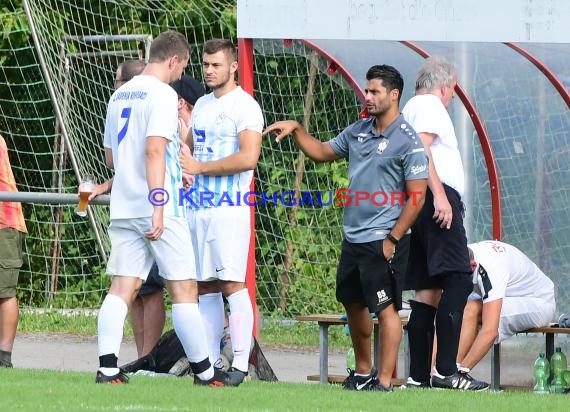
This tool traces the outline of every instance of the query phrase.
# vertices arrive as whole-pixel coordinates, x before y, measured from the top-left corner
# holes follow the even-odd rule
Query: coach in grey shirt
[[[384,239],[390,232],[401,214],[406,202],[417,203],[423,191],[408,193],[406,189],[406,180],[426,179],[428,175],[427,159],[422,143],[401,115],[379,134],[376,129],[374,116],[357,122],[349,126],[333,139],[328,142],[338,156],[348,159],[349,188],[337,190],[337,204],[344,207],[344,232],[347,241],[353,243],[364,243]]]
[[[355,122],[330,141],[322,142],[310,135],[298,122],[290,120],[277,122],[269,126],[263,133],[277,132],[276,141],[292,133],[299,148],[310,158],[319,162],[328,162],[343,158],[349,161],[349,188],[338,189],[336,203],[344,206],[344,239],[337,273],[336,298],[345,306],[356,360],[356,370],[350,372],[344,384],[345,389],[358,390],[392,391],[391,376],[396,364],[398,351],[402,335],[401,322],[398,314],[402,301],[401,295],[403,276],[406,269],[409,246],[409,229],[423,206],[428,174],[428,159],[421,141],[400,114],[399,103],[403,88],[403,78],[395,68],[385,65],[371,66],[366,75],[367,85],[365,92],[366,107],[371,117]],[[382,333],[379,341],[380,371],[371,363],[371,335],[373,328],[370,312],[377,313]]]

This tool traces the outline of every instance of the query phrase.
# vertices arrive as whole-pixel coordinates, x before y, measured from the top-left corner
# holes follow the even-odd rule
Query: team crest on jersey
[[[223,112],[219,114],[216,120],[216,123],[219,124],[223,123],[226,117],[226,114]]]
[[[379,143],[377,150],[376,149],[377,154],[381,155],[385,150],[387,147],[389,143],[389,140],[384,138],[382,138]]]

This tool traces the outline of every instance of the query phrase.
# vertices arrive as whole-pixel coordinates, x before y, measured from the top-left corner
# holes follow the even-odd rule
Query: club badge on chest
[[[389,140],[385,138],[382,138],[379,143],[376,153],[380,155],[384,152],[387,147],[389,143]]]

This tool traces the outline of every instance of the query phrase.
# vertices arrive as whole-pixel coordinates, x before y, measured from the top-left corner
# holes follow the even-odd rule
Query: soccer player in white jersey
[[[487,354],[493,343],[498,343],[521,331],[536,327],[548,326],[553,318],[556,306],[555,301],[554,284],[525,254],[512,245],[497,241],[483,241],[469,245],[471,265],[473,271],[473,281],[475,290],[465,308],[457,361],[462,368],[471,369]]]
[[[192,114],[191,147],[193,144],[193,157],[182,152],[181,161],[184,173],[195,175],[195,182],[186,199],[189,207],[189,222],[195,254],[198,274],[200,311],[206,326],[210,348],[210,361],[217,362],[220,352],[219,343],[223,333],[224,323],[224,307],[222,295],[226,297],[229,304],[229,325],[234,358],[229,370],[230,384],[239,385],[247,375],[249,354],[253,329],[253,309],[245,282],[248,252],[251,234],[249,206],[243,203],[243,194],[249,190],[253,174],[261,151],[261,134],[264,124],[261,109],[257,102],[236,83],[234,77],[238,67],[235,48],[229,40],[212,39],[205,42],[203,50],[203,71],[205,82],[212,92],[198,99]]]
[[[174,327],[192,367],[197,385],[224,386],[227,375],[214,369],[209,361],[205,328],[198,309],[195,266],[190,258],[193,253],[184,207],[180,206],[177,197],[183,180],[178,155],[180,147],[178,136],[177,93],[167,84],[179,79],[189,60],[189,44],[182,34],[172,31],[161,33],[151,44],[148,63],[143,72],[114,92],[108,104],[104,137],[105,152],[108,165],[114,168],[114,178],[108,182],[111,192],[109,237],[111,242],[111,252],[106,271],[113,277],[110,289],[100,309],[98,319],[98,342],[100,366],[96,376],[96,383],[127,383],[128,379],[117,366],[125,319],[137,291],[147,276],[154,260],[172,297],[172,315]]]

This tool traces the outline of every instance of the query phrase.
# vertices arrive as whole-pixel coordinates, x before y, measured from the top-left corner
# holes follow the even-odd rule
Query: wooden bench
[[[319,375],[308,375],[307,380],[317,380],[322,383],[335,383],[342,382],[344,376],[328,375],[328,330],[330,325],[346,325],[347,321],[339,318],[340,315],[330,314],[318,314],[316,315],[298,316],[296,319],[300,321],[317,322],[319,327]],[[554,352],[554,335],[559,334],[570,334],[570,328],[561,328],[556,325],[547,327],[535,328],[520,332],[517,334],[542,333],[545,335],[545,353],[549,360]],[[493,345],[491,357],[491,389],[500,390],[500,343]],[[404,342],[404,376],[403,383],[407,379],[409,372],[409,349],[407,331],[404,327],[403,344]],[[374,330],[373,336],[374,342],[374,364],[377,364],[378,354],[378,320],[373,318]],[[407,318],[402,318],[402,326],[407,326]]]
[[[517,334],[542,333],[545,335],[545,350],[546,356],[549,361],[554,351],[554,336],[557,334],[570,334],[570,328],[562,328],[555,325],[547,327],[534,328],[520,332]],[[501,343],[493,344],[492,350],[491,363],[491,389],[498,390],[500,389],[500,371]]]
[[[299,321],[317,322],[319,327],[319,370],[318,381],[322,383],[335,383],[342,382],[346,376],[329,376],[328,371],[328,330],[330,325],[347,325],[347,321],[339,318],[340,315],[330,314],[318,314],[316,315],[299,316],[295,318]],[[378,365],[378,319],[373,318],[374,330],[373,335],[374,349],[374,364]],[[404,328],[404,334],[403,338],[404,342],[405,362],[404,368],[406,375],[409,370],[408,358],[407,332]],[[316,380],[317,376],[310,375],[306,378],[309,380]],[[407,323],[407,318],[401,318],[404,327]]]

